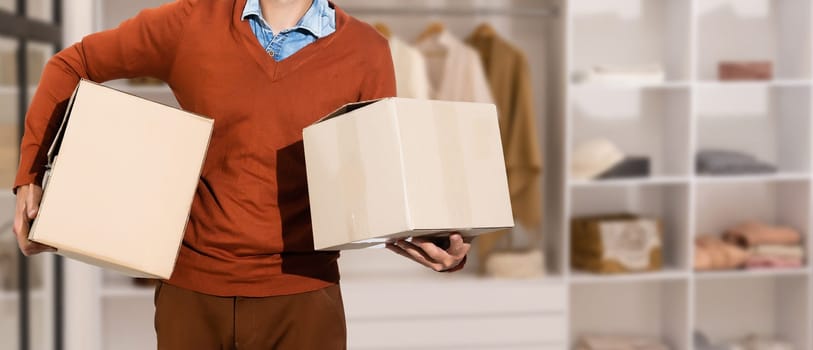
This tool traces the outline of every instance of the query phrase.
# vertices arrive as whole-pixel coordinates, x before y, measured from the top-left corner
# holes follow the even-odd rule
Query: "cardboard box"
[[[365,248],[401,238],[436,234],[440,232],[457,231],[469,236],[514,226],[496,109],[490,104],[388,98],[348,105],[303,130],[303,134],[315,248],[319,250],[333,250]]]
[[[84,80],[78,84],[71,100],[59,134],[49,152],[49,161],[52,165],[44,184],[45,191],[38,216],[31,229],[29,239],[57,248],[61,255],[135,276],[168,279],[172,273],[187,222],[213,126],[212,120],[124,93]]]

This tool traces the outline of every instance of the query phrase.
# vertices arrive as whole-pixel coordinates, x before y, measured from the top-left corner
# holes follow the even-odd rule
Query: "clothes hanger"
[[[420,42],[432,37],[438,35],[446,30],[445,25],[440,22],[433,22],[427,26],[421,34],[417,38],[416,42]]]
[[[392,35],[392,33],[390,29],[387,25],[382,22],[376,22],[373,26],[381,35],[388,39],[390,39]]]
[[[480,38],[492,38],[497,35],[496,30],[489,23],[485,22],[477,27],[471,35],[471,37]]]

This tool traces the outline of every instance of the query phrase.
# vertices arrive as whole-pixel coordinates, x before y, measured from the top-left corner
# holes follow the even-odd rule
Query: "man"
[[[353,18],[326,0],[183,0],[145,11],[112,30],[90,35],[50,59],[27,115],[19,170],[14,186],[17,197],[15,229],[21,251],[27,255],[54,250],[27,240],[29,224],[37,215],[46,152],[64,112],[66,103],[80,77],[99,82],[149,75],[167,82],[184,109],[214,118],[215,125],[174,274],[157,288],[155,324],[160,349],[345,349],[345,322],[338,281],[337,252],[315,252],[313,248],[301,132],[303,128],[344,103],[395,96],[394,74],[387,42],[369,26]],[[457,234],[450,235],[450,246],[445,250],[426,240],[400,241],[389,249],[440,272],[459,269],[470,246]]]

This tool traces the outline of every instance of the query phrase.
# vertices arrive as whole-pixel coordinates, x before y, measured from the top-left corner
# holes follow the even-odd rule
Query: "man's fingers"
[[[449,237],[450,240],[452,245],[457,244],[455,243],[460,244],[464,243],[462,235],[461,235],[458,233],[453,233],[455,234],[451,234]]]
[[[32,185],[28,185],[28,193],[26,197],[26,204],[28,219],[33,220],[37,216],[42,196],[42,189],[38,186]]]
[[[470,243],[465,241],[465,240],[461,235],[457,234],[450,235],[450,246],[447,252],[457,258],[461,258],[467,254],[470,248]]]
[[[444,250],[434,244],[431,239],[421,238],[413,238],[412,243],[416,245],[428,255],[429,259],[439,263],[443,266],[443,269],[447,269],[455,267],[460,260],[469,252],[470,244],[464,242],[463,237],[458,233],[453,233],[449,238],[450,244],[448,249]]]
[[[27,199],[26,201],[27,193],[27,186],[24,186],[19,189],[16,204],[14,220],[13,227],[13,232],[18,236],[23,233],[27,235],[27,225],[29,220],[27,218]]]
[[[406,258],[410,260],[415,261],[429,268],[432,268],[429,263],[429,262],[424,259],[417,260],[403,249],[400,247],[394,244],[388,244],[387,243],[386,248],[393,252]]]
[[[432,240],[424,238],[413,238],[411,243],[417,246],[427,254],[432,260],[440,262],[444,260],[444,259],[450,255],[445,251],[436,245]]]
[[[29,224],[27,219],[23,217],[19,218],[15,218],[15,234],[19,247],[23,254],[27,256],[33,253],[28,251],[29,242],[28,237],[29,228]],[[17,223],[19,220],[19,224]]]
[[[25,248],[31,253],[27,255],[32,255],[47,252],[58,252],[55,248],[38,243],[30,241],[28,241],[28,246]]]
[[[19,234],[23,228],[22,226],[25,221],[26,217],[26,210],[27,184],[19,187],[17,193],[15,211],[14,215],[13,230],[15,236]]]
[[[390,249],[402,256],[406,257],[419,263],[427,267],[436,271],[440,271],[444,269],[443,265],[430,260],[425,254],[424,252],[412,244],[404,241],[400,241],[393,245],[389,245]]]
[[[29,256],[44,252],[55,252],[56,249],[39,243],[33,242],[28,239],[28,235],[30,230],[30,221],[37,215],[39,201],[41,200],[42,192],[38,186],[28,185],[18,187],[18,194],[14,220],[13,231],[17,240],[19,248],[24,255]],[[34,209],[30,209],[33,205]]]

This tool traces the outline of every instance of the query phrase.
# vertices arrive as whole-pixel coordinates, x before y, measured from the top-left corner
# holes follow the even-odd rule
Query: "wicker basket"
[[[571,263],[574,268],[604,274],[639,272],[658,270],[662,268],[663,263],[662,248],[662,223],[656,219],[640,218],[630,214],[616,214],[610,215],[585,217],[573,219],[571,223],[572,240]]]

